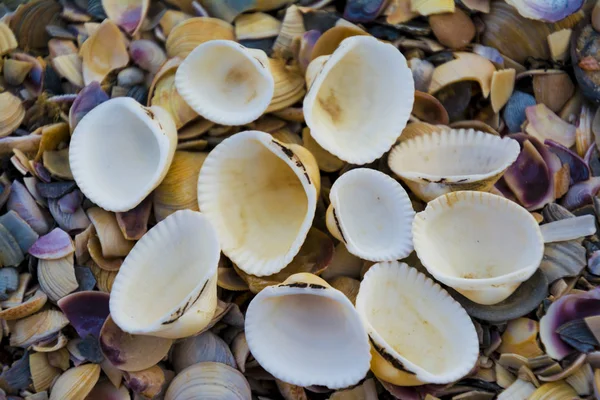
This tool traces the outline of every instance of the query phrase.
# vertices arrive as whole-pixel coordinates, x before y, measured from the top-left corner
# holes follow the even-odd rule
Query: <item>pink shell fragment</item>
[[[44,259],[48,260],[53,259],[59,259],[67,256],[75,251],[75,247],[73,242],[69,235],[60,228],[56,228],[44,236],[39,237],[29,250],[29,254],[40,259]]]

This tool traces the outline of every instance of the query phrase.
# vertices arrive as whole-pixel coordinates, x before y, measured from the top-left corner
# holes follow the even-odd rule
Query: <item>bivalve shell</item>
[[[108,18],[112,20],[129,34],[133,36],[137,33],[142,26],[150,5],[150,0],[102,0],[102,6]]]
[[[56,260],[48,259],[39,259],[38,264],[37,271],[40,287],[48,296],[50,300],[55,302],[74,291],[78,288],[78,283],[75,276],[73,254]]]
[[[76,400],[85,399],[95,386],[99,378],[101,369],[99,365],[95,364],[86,364],[68,370],[60,376],[52,388],[50,396],[50,400]]]
[[[203,362],[192,365],[180,372],[170,384],[165,395],[165,400],[194,400],[200,398],[207,400],[248,400],[252,398],[250,385],[246,379],[239,371],[225,364],[214,362]]]
[[[266,13],[256,12],[257,13],[243,14],[236,18],[235,23],[235,33],[237,41],[244,40],[252,40],[261,39],[278,36],[281,28],[281,22],[272,16]]]
[[[83,79],[86,86],[95,81],[101,83],[111,71],[125,67],[129,61],[129,56],[123,35],[115,23],[106,18],[81,46],[79,53],[82,59],[82,63]]]
[[[11,330],[10,343],[11,346],[27,348],[57,333],[63,328],[69,324],[69,322],[62,312],[54,310],[46,310],[17,321]]]
[[[0,22],[0,56],[3,56],[11,51],[17,49],[18,45],[16,38],[12,30],[4,22]]]
[[[205,17],[196,17],[183,21],[173,28],[168,37],[166,42],[167,58],[179,57],[184,58],[199,45],[212,40],[235,40],[234,29],[232,25],[220,19]]]
[[[7,136],[14,132],[21,124],[25,117],[25,110],[20,99],[9,92],[0,93],[0,138]]]
[[[49,389],[54,381],[61,373],[60,369],[52,366],[49,362],[47,353],[41,353],[33,353],[29,355],[29,368],[31,372],[31,377],[35,391],[38,392],[44,391]]]
[[[306,93],[304,78],[296,68],[292,66],[288,66],[284,60],[271,58],[269,61],[270,70],[274,80],[274,91],[272,99],[266,111],[268,113],[281,110],[293,105],[302,99]]]
[[[491,88],[492,78],[496,69],[493,63],[484,57],[473,53],[457,52],[453,54],[456,58],[439,66],[434,70],[431,83],[429,87],[429,93],[433,94],[454,83],[465,81],[477,81],[481,88],[483,97],[488,98]]]

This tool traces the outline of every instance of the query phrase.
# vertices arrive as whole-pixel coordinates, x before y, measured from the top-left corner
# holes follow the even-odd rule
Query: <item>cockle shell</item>
[[[62,374],[54,384],[51,391],[50,400],[74,400],[85,399],[88,394],[92,391],[99,378],[101,369],[99,365],[95,364],[86,364],[71,369]]]
[[[257,13],[243,14],[237,17],[235,21],[235,34],[237,40],[260,39],[277,36],[281,28],[281,22],[272,16],[266,13],[256,12]]]
[[[31,372],[31,378],[35,391],[38,392],[44,391],[49,389],[56,378],[61,374],[61,370],[49,364],[47,353],[37,352],[29,355],[29,368]]]
[[[162,181],[168,170],[174,154],[177,140],[175,125],[169,114],[160,107],[145,108],[131,98],[115,98],[98,105],[81,120],[73,133],[70,146],[69,159],[74,178],[83,193],[92,201],[106,210],[115,211],[126,211],[135,207]],[[106,164],[106,157],[110,157],[113,162]]]
[[[181,210],[169,216],[155,226],[139,240],[126,258],[118,273],[113,286],[110,301],[111,316],[116,324],[125,332],[157,336],[167,338],[177,338],[189,336],[199,332],[209,323],[216,309],[216,279],[220,250],[215,231],[206,217],[201,213],[185,210]],[[159,297],[155,295],[159,292],[164,294]],[[165,283],[170,289],[165,291]]]
[[[415,213],[407,193],[397,181],[381,172],[374,170],[362,168],[357,168],[345,173],[335,181],[330,192],[330,205],[327,211],[327,226],[332,235],[345,243],[349,252],[365,260],[378,261],[390,261],[404,258],[413,251],[412,236],[412,223]]]
[[[137,33],[142,26],[150,5],[150,0],[102,0],[102,6],[108,18],[112,20],[129,34],[133,36]]]
[[[235,40],[234,29],[232,25],[220,19],[204,17],[191,18],[182,22],[172,29],[166,41],[167,58],[179,57],[184,58],[199,45],[212,40]]]
[[[269,58],[269,64],[270,70],[274,80],[274,91],[272,99],[266,111],[268,113],[281,110],[293,105],[302,99],[306,93],[304,79],[302,75],[296,67],[287,65],[285,60]]]
[[[446,130],[418,136],[412,139],[402,142],[391,150],[388,160],[389,166],[393,172],[403,180],[419,198],[429,201],[445,193],[460,190],[472,190],[489,191],[500,178],[505,170],[513,164],[519,155],[520,149],[518,142],[512,139],[500,137],[478,131],[461,129],[462,130]]]
[[[314,139],[326,150],[343,160],[356,164],[365,164],[378,158],[392,146],[408,121],[414,101],[414,84],[411,73],[402,54],[392,45],[380,42],[371,36],[356,36],[345,39],[325,63],[315,78],[304,100],[304,117]],[[384,75],[386,79],[377,79]]]
[[[79,54],[82,59],[83,79],[86,86],[94,81],[101,83],[111,71],[124,67],[129,63],[129,56],[123,35],[115,23],[108,19],[102,22],[98,28],[81,46]]]
[[[312,224],[320,185],[320,177],[315,159],[307,150],[298,145],[286,145],[274,139],[267,133],[256,131],[245,131],[226,139],[210,152],[201,169],[198,184],[198,201],[200,209],[212,223],[216,230],[224,253],[241,269],[247,273],[259,276],[271,275],[281,270],[290,263],[299,250]],[[237,184],[247,180],[253,181],[252,187]]]
[[[361,284],[356,300],[356,308],[371,339],[371,369],[378,378],[396,385],[407,386],[420,385],[424,383],[436,383],[441,384],[453,382],[468,374],[475,365],[479,352],[479,344],[474,325],[465,310],[443,289],[423,274],[403,263],[395,261],[375,264],[367,271]]]
[[[51,260],[40,259],[38,262],[37,271],[40,288],[47,294],[49,299],[56,302],[63,297],[74,291],[78,288],[78,283],[75,276],[73,254],[56,260]]]
[[[14,132],[21,124],[25,117],[25,110],[20,99],[14,95],[7,91],[0,94],[0,138],[7,136]]]
[[[368,371],[370,358],[368,338],[357,312],[344,294],[333,288],[323,280],[312,274],[301,273],[293,275],[280,285],[265,287],[251,302],[247,310],[245,329],[247,342],[253,356],[264,369],[280,380],[299,386],[321,385],[334,389],[347,387],[358,383]],[[279,356],[286,353],[286,357]]]
[[[165,400],[193,400],[201,398],[207,400],[248,400],[252,398],[250,385],[242,373],[235,369],[225,364],[214,362],[203,362],[192,365],[180,372],[173,380],[170,384],[165,395]]]
[[[284,59],[288,59],[292,57],[292,44],[295,38],[300,36],[305,33],[305,29],[302,14],[299,8],[295,5],[290,5],[285,11],[285,13],[279,33],[273,46],[273,53]]]
[[[223,125],[242,125],[253,121],[262,115],[269,105],[274,94],[274,80],[269,70],[268,59],[265,53],[260,50],[248,49],[232,41],[220,40],[213,40],[199,46],[191,52],[177,70],[175,81],[177,91],[196,112],[207,119]]]

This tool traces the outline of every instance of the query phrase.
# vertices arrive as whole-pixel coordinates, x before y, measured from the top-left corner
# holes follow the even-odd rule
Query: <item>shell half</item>
[[[323,148],[341,159],[354,164],[365,164],[373,161],[390,149],[406,125],[411,112],[414,100],[414,83],[411,72],[403,55],[393,45],[384,43],[371,36],[354,36],[344,40],[324,64],[320,71],[316,75],[304,100],[303,107],[305,119],[313,137]]]
[[[403,141],[390,152],[388,162],[391,170],[404,181],[415,194],[425,201],[429,201],[443,194],[454,191],[463,190],[489,191],[500,178],[506,169],[515,162],[520,152],[519,142],[509,138],[504,138],[471,129],[461,130],[445,130],[415,137],[407,141]]]
[[[300,249],[312,224],[320,185],[320,178],[315,158],[302,146],[282,144],[267,133],[256,131],[247,131],[236,134],[225,140],[209,153],[200,171],[198,183],[198,201],[200,211],[206,215],[217,231],[223,251],[243,272],[258,276],[270,275],[278,272],[291,262]]]
[[[235,42],[226,40],[214,40],[200,45],[189,54],[177,70],[175,81],[176,89],[193,110],[207,119],[220,124],[233,126],[246,124],[255,120],[262,115],[269,105],[274,94],[274,80],[270,72],[268,59],[265,53],[259,50],[249,49]]]
[[[421,273],[405,264],[396,261],[374,264],[365,275],[360,287],[356,302],[356,308],[369,334],[372,345],[372,356],[371,369],[378,378],[402,386],[409,386],[431,383],[443,384],[456,381],[469,373],[476,363],[479,353],[479,343],[474,325],[466,312],[445,290]]]
[[[373,261],[390,261],[404,258],[413,251],[412,234],[412,223],[415,213],[407,193],[397,181],[381,172],[374,170],[362,168],[358,168],[343,174],[340,178],[336,180],[330,191],[330,205],[327,212],[327,225],[330,232],[339,240],[344,242],[349,252],[363,259]]]
[[[171,338],[185,337],[198,333],[209,323],[216,309],[216,280],[220,249],[215,231],[206,217],[198,212],[186,210],[180,210],[169,216],[155,226],[138,241],[126,258],[117,275],[112,288],[109,305],[113,321],[125,332]]]
[[[145,108],[131,98],[122,97],[109,100],[97,106],[80,121],[73,133],[69,154],[70,167],[74,178],[83,193],[93,202],[106,210],[124,212],[136,207],[152,190],[158,186],[166,174],[173,158],[177,142],[176,128],[170,115],[160,107]]]
[[[537,222],[527,210],[515,203],[503,197],[484,192],[460,191],[441,196],[429,203],[424,211],[417,213],[413,223],[413,237],[415,249],[419,258],[430,274],[443,284],[451,287],[474,302],[481,304],[497,304],[511,295],[520,284],[530,278],[538,268],[542,259],[544,250],[544,241]]]

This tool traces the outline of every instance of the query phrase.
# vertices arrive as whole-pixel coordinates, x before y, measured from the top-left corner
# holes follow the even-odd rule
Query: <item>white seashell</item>
[[[201,362],[190,366],[179,373],[170,384],[165,394],[164,400],[194,400],[198,399],[209,400],[251,400],[251,389],[249,384],[245,377],[237,370],[225,364],[214,362]]]
[[[290,263],[301,247],[312,224],[320,185],[320,176],[315,159],[306,149],[298,145],[281,143],[267,133],[256,131],[245,131],[226,139],[210,152],[201,169],[198,182],[198,201],[199,207],[216,229],[223,252],[244,272],[258,276],[270,275],[278,272]]]
[[[458,191],[441,196],[429,203],[424,211],[417,213],[413,223],[413,237],[415,249],[420,260],[434,278],[444,284],[451,287],[474,302],[481,304],[495,304],[502,301],[511,295],[520,284],[532,276],[539,266],[543,256],[544,241],[537,222],[529,212],[518,204],[503,197],[484,192]]]
[[[206,217],[200,213],[187,210],[181,210],[172,214],[157,224],[139,240],[125,259],[117,275],[112,288],[109,305],[114,322],[125,332],[169,338],[178,338],[190,336],[199,332],[208,325],[215,311],[217,302],[216,291],[217,265],[221,254],[215,231]]]
[[[471,129],[461,129],[459,130],[445,130],[415,137],[402,142],[393,148],[389,155],[388,162],[391,170],[404,181],[409,188],[419,197],[425,201],[429,201],[443,194],[454,191],[467,190],[489,191],[500,178],[506,169],[515,162],[520,152],[519,143],[513,139],[500,137]]]
[[[262,50],[248,49],[234,41],[226,40],[212,40],[198,46],[191,52],[177,69],[175,83],[178,92],[193,110],[207,119],[216,123],[233,126],[246,124],[255,120],[262,115],[269,105],[274,94],[274,80],[270,72],[268,58]]]
[[[411,72],[403,55],[393,45],[384,43],[371,36],[354,36],[344,40],[327,61],[315,77],[303,103],[304,116],[314,138],[323,148],[341,159],[354,164],[363,164],[371,162],[380,157],[393,145],[405,126],[411,113],[414,100],[414,83]]]
[[[363,379],[369,368],[370,356],[368,337],[357,313],[352,304],[343,293],[331,287],[323,280],[312,274],[300,273],[291,276],[280,285],[266,287],[253,299],[247,310],[245,328],[247,342],[253,356],[264,369],[278,379],[288,383],[301,386],[320,385],[335,389],[351,386]]]
[[[421,273],[405,264],[396,261],[374,264],[365,275],[360,287],[356,302],[356,308],[369,334],[372,345],[372,354],[371,369],[377,377],[397,385],[410,386],[432,383],[442,384],[456,381],[468,374],[475,365],[479,354],[479,343],[475,328],[468,314],[445,290]]]
[[[146,108],[131,98],[124,97],[109,100],[97,106],[79,122],[72,135],[69,154],[70,166],[75,180],[84,194],[97,205],[109,211],[127,211],[135,207],[153,190],[158,186],[166,174],[173,158],[177,142],[177,133],[173,120],[165,110],[156,106]]]
[[[329,197],[331,202],[327,212],[327,226],[331,234],[339,240],[345,243],[349,252],[365,260],[376,261],[391,261],[404,258],[413,251],[412,234],[412,223],[415,213],[407,193],[397,181],[383,173],[372,169],[358,168],[345,173],[336,180],[331,189]]]

